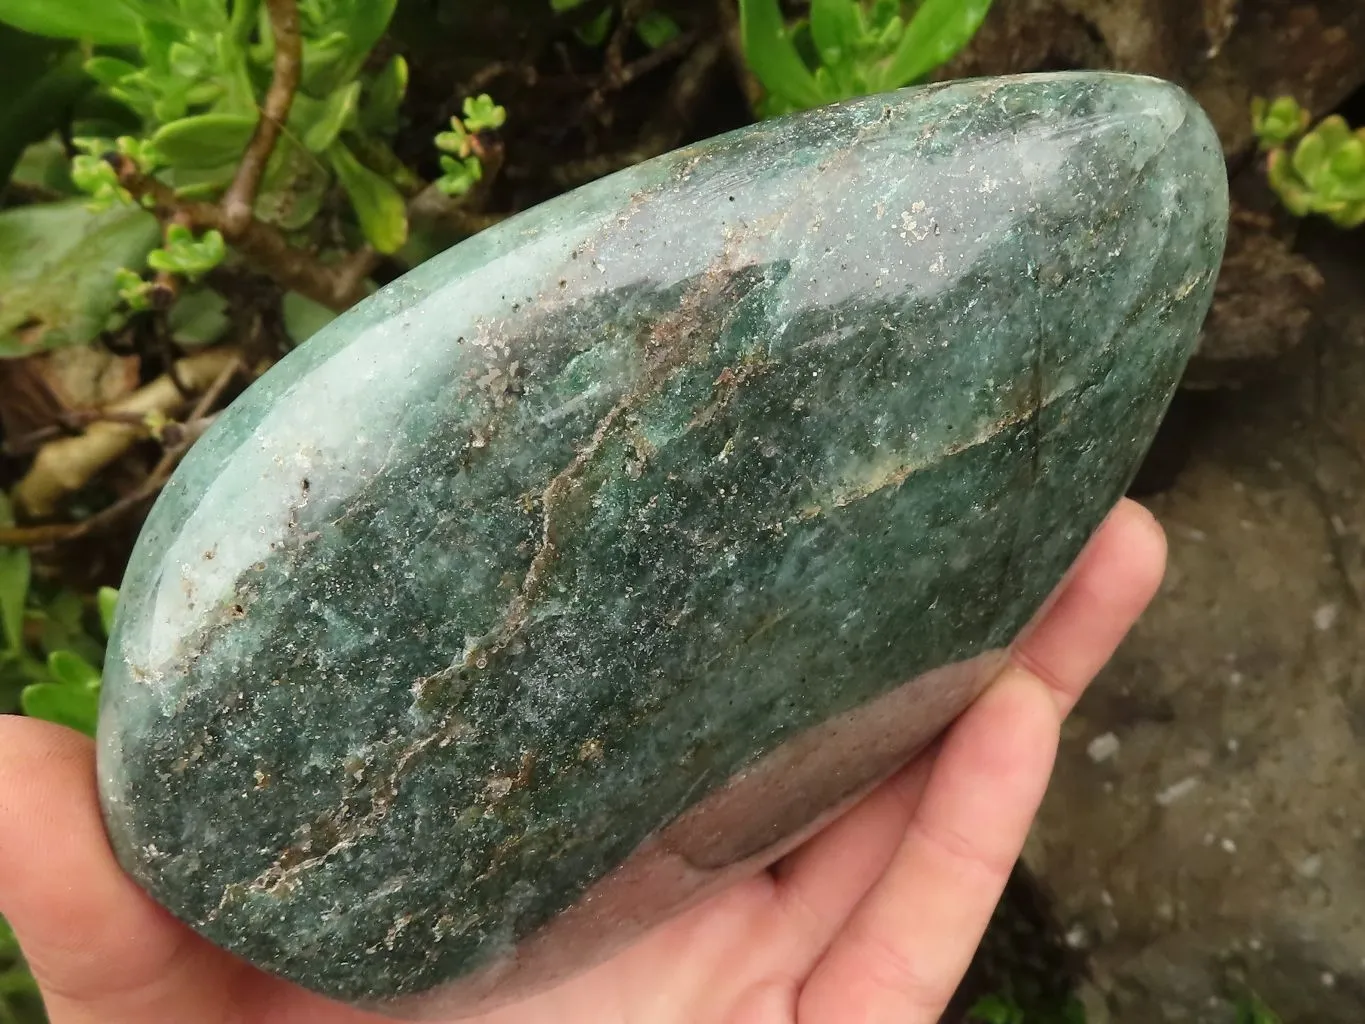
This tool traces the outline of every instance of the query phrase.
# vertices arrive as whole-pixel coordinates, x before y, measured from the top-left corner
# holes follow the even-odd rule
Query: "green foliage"
[[[1252,995],[1240,1000],[1236,1009],[1236,1024],[1281,1024],[1280,1017],[1256,996]]]
[[[72,144],[79,154],[72,159],[70,175],[74,188],[90,197],[86,207],[93,212],[103,212],[120,205],[127,206],[134,204],[134,198],[123,185],[113,158],[117,156],[128,159],[139,172],[149,175],[158,168],[160,157],[150,142],[130,136],[122,136],[114,140],[95,137],[75,137]]]
[[[0,213],[0,358],[20,357],[68,345],[87,344],[103,331],[120,303],[120,290],[128,285],[118,277],[119,268],[143,265],[161,234],[155,218],[135,206],[121,206],[95,213],[78,199],[58,202],[15,208]]]
[[[175,342],[185,348],[193,348],[211,344],[220,340],[232,325],[228,312],[228,300],[216,291],[206,287],[186,289],[167,316],[167,325]]]
[[[136,43],[139,36],[137,19],[133,9],[117,0],[0,0],[0,21],[35,35],[76,40],[97,44],[120,45]]]
[[[94,85],[83,70],[83,57],[78,47],[66,42],[37,39],[0,23],[0,95],[7,98],[0,110],[0,182],[8,179],[27,148],[62,128],[73,109]]]
[[[675,39],[681,32],[677,22],[667,15],[658,11],[649,11],[639,20],[635,28],[636,34],[643,44],[651,49],[658,49]]]
[[[153,285],[136,273],[125,268],[119,268],[114,275],[120,300],[131,312],[143,312],[151,309],[153,305],[152,297]]]
[[[275,45],[268,11],[259,0],[0,0],[0,20],[24,29],[114,46],[68,64],[67,71],[125,113],[128,131],[121,135],[79,138],[70,176],[75,186],[103,211],[132,200],[110,155],[118,154],[186,199],[214,200],[231,185],[253,137],[274,69]],[[408,233],[399,187],[384,171],[400,165],[390,150],[409,76],[403,58],[393,57],[376,72],[368,67],[369,55],[386,30],[398,0],[298,0],[302,76],[285,128],[265,171],[255,210],[257,217],[290,233],[307,230],[322,211],[327,193],[338,184],[351,201],[355,226],[381,253],[397,252]],[[200,237],[170,236],[150,257],[125,265],[139,279],[144,266],[194,278],[228,256],[221,239],[210,234]],[[146,294],[127,276],[118,285],[134,311],[145,307]],[[4,157],[3,125],[0,121],[0,157]]]
[[[337,313],[312,301],[296,292],[289,292],[283,298],[282,309],[286,333],[297,346],[302,344],[337,317]]]
[[[747,61],[767,92],[763,114],[772,115],[823,105],[857,96],[894,90],[920,81],[959,52],[977,32],[991,5],[991,0],[919,0],[907,20],[902,0],[812,0],[809,18],[787,25],[777,0],[740,0],[741,33]]]
[[[40,995],[34,980],[23,963],[18,943],[10,927],[4,919],[0,917],[0,1024],[34,1024],[44,1018]]]
[[[159,272],[180,275],[192,280],[196,280],[222,263],[227,253],[225,241],[221,233],[215,230],[211,230],[196,238],[189,228],[174,223],[165,231],[165,247],[153,250],[147,257],[148,266]]]
[[[507,116],[505,108],[497,105],[486,93],[477,97],[465,99],[464,108],[464,128],[471,134],[500,129],[505,124]]]
[[[30,716],[50,720],[92,735],[95,728],[101,676],[105,640],[111,631],[117,592],[104,587],[96,597],[93,610],[80,596],[64,590],[41,594],[33,585],[28,549],[0,547],[0,713],[11,713],[18,708]],[[0,491],[0,525],[12,525],[13,517],[7,500]],[[92,636],[92,625],[102,638]]]
[[[457,197],[466,194],[483,176],[479,133],[500,129],[506,121],[506,110],[484,94],[466,99],[463,106],[463,118],[455,117],[451,119],[451,129],[436,136],[435,143],[442,154],[440,161],[443,174],[436,184],[446,195]]]
[[[1263,151],[1267,152],[1287,144],[1304,133],[1311,123],[1311,115],[1291,97],[1280,97],[1271,102],[1258,96],[1252,102],[1252,115],[1253,129]]]
[[[981,1024],[1025,1024],[1025,1017],[1022,1009],[1012,1000],[1002,996],[992,994],[982,998],[969,1010],[968,1019]]]
[[[1045,1012],[1029,1012],[1012,996],[1001,994],[989,994],[978,1000],[968,1012],[967,1019],[978,1024],[1086,1024],[1086,1015],[1082,1005],[1076,998],[1071,998],[1059,1008],[1053,1008]]]
[[[408,234],[406,203],[401,193],[393,182],[367,167],[344,144],[336,143],[327,152],[333,169],[348,195],[355,210],[366,238],[377,251],[390,255],[399,251],[406,242]]]
[[[665,13],[658,11],[646,11],[634,24],[634,34],[648,49],[656,49],[666,44],[678,36],[681,30],[677,23]],[[578,25],[574,30],[577,37],[584,45],[592,47],[600,46],[609,36],[617,15],[613,6],[609,4],[598,11],[588,20]],[[550,7],[557,15],[581,9],[588,4],[590,0],[550,0]]]
[[[1267,180],[1287,209],[1296,216],[1323,215],[1339,227],[1352,228],[1365,223],[1365,128],[1353,130],[1341,116],[1330,116],[1309,130],[1310,117],[1292,98],[1282,97],[1270,103],[1258,98],[1252,109],[1253,124],[1262,149],[1267,152]]]

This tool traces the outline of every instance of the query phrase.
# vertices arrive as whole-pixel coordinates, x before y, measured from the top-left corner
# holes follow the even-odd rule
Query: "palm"
[[[1165,557],[1160,534],[1146,514],[1125,502],[1100,532],[1071,579],[1001,678],[950,731],[945,740],[780,863],[695,907],[608,962],[533,999],[474,1018],[474,1024],[690,1024],[699,1021],[733,1024],[933,1024],[961,978],[1022,845],[1050,773],[1060,722],[1154,593]],[[215,1024],[363,1024],[385,1018],[346,1009],[257,971],[203,942],[147,900],[119,870],[104,839],[93,788],[92,748],[87,740],[52,725],[0,718],[0,913],[11,919],[43,988],[53,1024],[157,1024],[192,1020]]]

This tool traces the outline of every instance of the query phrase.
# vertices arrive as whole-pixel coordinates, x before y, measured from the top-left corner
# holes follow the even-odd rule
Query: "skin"
[[[1151,514],[1124,500],[1098,532],[1047,615],[1037,624],[1002,675],[932,749],[783,861],[659,927],[627,952],[554,990],[473,1020],[486,1024],[935,1024],[971,960],[1040,804],[1054,763],[1061,723],[1155,593],[1165,567],[1165,538]],[[118,868],[107,843],[97,808],[92,743],[71,731],[32,720],[0,716],[0,911],[14,926],[44,994],[53,1024],[380,1024],[385,1018],[348,1009],[257,971],[202,941],[149,900]]]

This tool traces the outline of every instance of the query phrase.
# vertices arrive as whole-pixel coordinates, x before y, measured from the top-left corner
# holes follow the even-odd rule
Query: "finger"
[[[224,1012],[226,988],[235,964],[198,939],[149,900],[119,868],[106,839],[96,800],[93,744],[70,730],[32,720],[0,715],[0,913],[10,920],[46,999],[54,1024],[117,1024],[124,1021],[219,1020]]]
[[[885,872],[904,836],[905,829],[918,806],[931,771],[933,754],[932,747],[797,851],[773,867],[773,895],[794,927],[804,935],[802,946],[808,967],[814,964],[866,893]]]
[[[1025,670],[1012,666],[950,730],[916,811],[885,873],[870,890],[810,975],[800,997],[798,1021],[852,1021],[868,1024],[935,1024],[973,956],[1017,858],[1050,776],[1061,720],[1048,686]]]
[[[1166,544],[1163,529],[1148,510],[1126,498],[1114,509],[1078,560],[1074,573],[1044,617],[1027,634],[1014,651],[1014,660],[1044,681],[1052,691],[1063,715],[1069,713],[1085,688],[1113,654],[1120,642],[1156,593],[1165,570]]]
[[[1116,646],[1156,589],[1164,564],[1165,543],[1158,525],[1143,508],[1125,500],[1106,518],[1049,608],[1021,646],[1015,660],[1048,682],[1065,713]],[[778,884],[775,893],[797,924],[811,935],[813,956],[821,953],[888,865],[918,804],[928,773],[929,757],[923,757],[774,869]]]

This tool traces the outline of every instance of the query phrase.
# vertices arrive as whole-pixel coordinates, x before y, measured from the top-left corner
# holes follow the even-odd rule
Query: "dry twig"
[[[273,76],[255,132],[245,152],[234,179],[221,201],[223,223],[227,230],[235,234],[243,233],[253,218],[254,205],[267,165],[290,113],[301,78],[302,44],[296,0],[266,0],[275,46]]]
[[[678,69],[662,109],[633,145],[625,150],[565,163],[554,170],[554,177],[561,186],[572,187],[634,165],[664,153],[680,142],[705,92],[705,88],[724,51],[723,40],[711,39],[699,43]]]
[[[117,416],[117,420],[106,419],[91,424],[79,435],[52,441],[41,448],[27,473],[13,491],[16,505],[31,517],[51,516],[62,498],[86,485],[97,473],[117,459],[148,434],[147,426],[128,422],[129,416],[170,415],[188,403],[168,373],[112,405],[104,413]],[[240,366],[240,356],[234,348],[219,348],[199,352],[178,362],[178,377],[197,394],[217,388],[219,394]],[[11,543],[48,543],[44,540],[30,541],[0,537],[0,545]],[[71,525],[50,528],[70,532]],[[225,373],[228,379],[218,383]]]
[[[363,276],[357,285],[353,273],[343,273],[320,262],[313,253],[293,247],[283,233],[272,226],[252,217],[241,231],[234,229],[227,221],[220,206],[200,201],[183,200],[164,184],[141,174],[130,160],[116,157],[121,184],[136,198],[150,200],[154,212],[164,223],[181,216],[198,231],[217,230],[245,256],[267,270],[283,289],[296,291],[321,304],[338,311],[344,311],[364,297]]]

